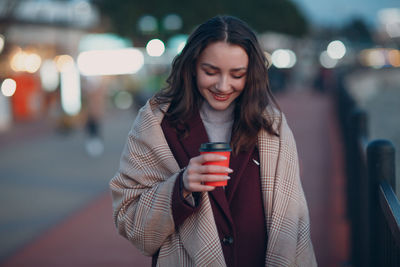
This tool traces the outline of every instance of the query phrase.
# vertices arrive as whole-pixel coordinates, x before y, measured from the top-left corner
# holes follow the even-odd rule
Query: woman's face
[[[245,84],[248,65],[248,56],[245,50],[241,46],[230,44],[220,41],[208,45],[201,53],[196,63],[196,80],[198,89],[200,93],[210,105],[212,107],[217,110],[224,110],[240,95],[244,88]]]

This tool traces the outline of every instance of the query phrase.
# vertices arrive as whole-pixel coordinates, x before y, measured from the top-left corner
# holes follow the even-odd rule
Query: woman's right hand
[[[188,165],[185,170],[182,177],[183,181],[183,193],[185,197],[193,192],[211,191],[215,189],[215,186],[210,186],[203,184],[206,182],[212,182],[216,181],[227,180],[231,177],[224,175],[227,173],[231,173],[234,171],[231,169],[223,166],[213,165],[202,165],[209,161],[222,161],[227,159],[223,156],[209,153],[210,154],[203,154],[196,157],[191,158]],[[216,173],[221,173],[221,175],[214,174]]]

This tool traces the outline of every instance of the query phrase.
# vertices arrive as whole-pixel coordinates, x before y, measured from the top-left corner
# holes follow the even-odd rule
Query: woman
[[[114,219],[119,232],[128,239],[146,255],[153,256],[153,266],[317,266],[310,238],[308,209],[300,181],[295,141],[284,117],[276,107],[268,85],[266,59],[254,33],[245,23],[235,17],[217,16],[200,25],[190,36],[184,49],[174,60],[167,87],[151,98],[140,111],[131,130],[121,159],[119,171],[110,183],[113,197]],[[221,156],[207,154],[199,156],[200,143],[216,141],[229,142],[233,150],[229,168],[213,165],[203,166],[205,162],[223,160]],[[204,182],[228,179],[227,187],[206,186]],[[229,177],[221,173],[230,173]]]

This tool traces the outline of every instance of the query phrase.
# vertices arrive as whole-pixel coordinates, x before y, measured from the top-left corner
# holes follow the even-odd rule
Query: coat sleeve
[[[175,227],[171,207],[173,191],[176,180],[179,176],[180,170],[163,136],[159,122],[153,115],[148,105],[140,111],[130,132],[121,157],[119,170],[109,183],[112,193],[115,224],[120,234],[128,239],[144,254],[150,256],[157,252],[166,239],[173,233]]]

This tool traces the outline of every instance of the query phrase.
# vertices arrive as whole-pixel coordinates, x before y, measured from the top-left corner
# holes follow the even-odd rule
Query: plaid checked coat
[[[158,106],[151,99],[139,112],[130,132],[120,162],[120,169],[110,182],[113,198],[114,220],[120,234],[129,240],[146,255],[151,256],[159,251],[157,266],[226,266],[208,195],[206,192],[201,193],[200,209],[176,229],[174,223],[171,206],[174,184],[181,171],[168,146],[160,125],[164,115],[159,109],[166,110],[168,105]],[[260,174],[268,241],[265,259],[265,266],[297,266],[312,267],[317,265],[310,237],[308,208],[300,181],[296,146],[292,133],[283,115],[281,123],[274,123],[279,126],[280,137],[273,136],[265,131],[260,132],[257,145],[260,153]],[[281,117],[275,113],[274,118],[277,122]]]

